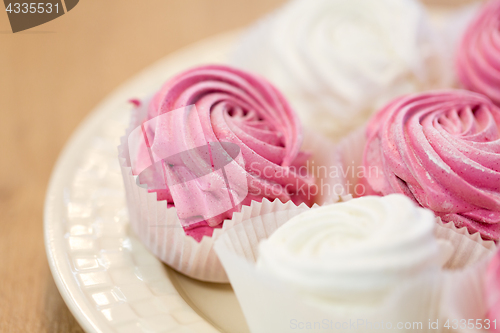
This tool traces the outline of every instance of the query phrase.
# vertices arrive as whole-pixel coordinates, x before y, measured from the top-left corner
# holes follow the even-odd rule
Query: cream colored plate
[[[243,315],[230,285],[204,283],[190,279],[166,267],[144,248],[129,228],[122,181],[117,158],[117,146],[129,119],[130,109],[127,100],[133,97],[142,97],[156,90],[170,76],[196,64],[224,62],[236,34],[232,33],[212,38],[175,53],[143,72],[119,89],[94,110],[74,134],[62,153],[53,172],[46,198],[44,224],[46,250],[53,276],[61,294],[74,316],[87,332],[170,332],[181,333],[228,332],[235,333],[248,331]]]

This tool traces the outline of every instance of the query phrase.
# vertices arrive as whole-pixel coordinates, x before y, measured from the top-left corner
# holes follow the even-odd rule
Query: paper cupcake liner
[[[137,186],[130,167],[124,165],[126,160],[122,158],[120,162],[125,186],[131,228],[148,249],[154,253],[159,259],[178,271],[193,278],[205,281],[224,283],[229,281],[213,249],[214,242],[226,229],[239,223],[243,220],[253,216],[266,215],[265,222],[271,226],[263,225],[262,229],[248,230],[248,239],[258,242],[260,235],[265,234],[265,228],[273,228],[273,217],[278,216],[283,212],[290,212],[290,218],[296,214],[311,208],[304,204],[297,206],[291,202],[283,203],[277,199],[272,202],[266,199],[261,202],[253,201],[250,206],[243,206],[241,212],[234,213],[231,220],[224,220],[222,228],[215,229],[212,237],[204,236],[200,242],[195,241],[191,236],[187,236],[182,227],[175,208],[167,208],[166,201],[158,201],[155,193],[149,193],[147,189]]]
[[[440,218],[436,218],[437,225],[435,230],[435,234],[438,239],[443,239],[448,241],[452,244],[454,251],[450,259],[446,263],[444,267],[451,270],[462,269],[481,262],[483,259],[488,257],[495,253],[497,246],[494,241],[487,241],[482,239],[479,233],[470,234],[470,233],[466,227],[457,228],[454,223],[443,223]]]
[[[304,130],[304,135],[303,150],[311,152],[314,156],[314,159],[308,161],[308,170],[316,179],[317,190],[318,194],[315,198],[315,202],[320,205],[328,204],[350,199],[351,197],[346,191],[343,185],[343,179],[339,177],[332,167],[336,165],[336,158],[334,153],[336,149],[335,144],[329,139],[320,134],[308,130]]]
[[[487,268],[492,256],[488,255],[476,263],[463,270],[453,271],[446,272],[443,277],[442,303],[440,313],[442,326],[448,321],[452,327],[455,324],[459,326],[455,331],[464,332],[479,332],[483,331],[476,326],[478,322],[484,326],[487,312],[487,304],[485,298],[485,279]],[[464,319],[468,322],[470,319],[474,321],[474,328],[461,326]]]
[[[359,167],[363,165],[363,152],[366,144],[365,131],[366,126],[361,126],[361,127],[352,132],[338,143],[332,156],[333,166],[338,172],[340,181],[346,194],[356,194],[356,186],[359,184],[358,173],[360,171]],[[359,191],[363,191],[362,187]]]
[[[466,267],[479,262],[491,253],[495,251],[497,247],[495,242],[482,239],[479,233],[471,234],[466,227],[457,228],[454,223],[443,223],[438,217],[435,232],[437,238],[449,241],[453,245],[454,249],[450,259],[445,263],[445,268],[450,269],[458,269]],[[358,173],[359,169],[362,165],[362,159],[364,148],[366,144],[365,131],[365,126],[356,130],[346,137],[337,145],[333,158],[333,162],[336,168],[342,171],[339,177],[344,191],[356,195],[362,193],[364,189],[363,185],[359,184]]]
[[[312,332],[346,331],[353,332],[377,332],[397,328],[398,323],[422,323],[422,327],[406,327],[407,331],[437,332],[428,328],[428,320],[437,320],[440,316],[442,281],[442,275],[440,271],[401,284],[391,292],[380,306],[362,309],[352,309],[328,308],[309,299],[305,296],[299,294],[290,286],[271,275],[257,269],[256,263],[258,256],[258,244],[254,242],[250,243],[240,236],[248,230],[263,224],[264,216],[256,216],[228,229],[216,240],[215,249],[226,271],[243,311],[251,332],[293,332],[302,329]],[[289,220],[290,216],[282,216],[275,219],[276,226],[281,226]]]
[[[187,236],[182,227],[175,208],[168,208],[166,201],[158,201],[156,193],[149,193],[147,189],[137,185],[136,178],[132,173],[127,140],[129,133],[140,124],[140,120],[145,118],[146,108],[140,107],[132,113],[131,121],[125,136],[121,138],[121,144],[119,148],[119,160],[124,183],[131,227],[146,247],[162,261],[174,269],[193,278],[210,282],[227,283],[228,278],[218,258],[213,249],[214,242],[225,230],[251,217],[265,215],[264,224],[252,229],[246,230],[248,240],[257,244],[261,238],[266,236],[269,230],[275,230],[273,218],[285,216],[290,218],[305,210],[310,209],[305,203],[298,206],[291,202],[283,203],[277,199],[272,202],[265,198],[260,202],[252,201],[251,206],[243,206],[241,212],[234,213],[231,220],[224,220],[222,228],[215,228],[212,237],[204,236],[200,242],[195,241],[191,236]],[[319,149],[332,148],[329,143],[318,136],[311,135],[307,141],[307,149]],[[333,195],[329,194],[321,197],[320,202],[335,202],[341,199],[341,195]],[[340,184],[340,180],[335,181]]]

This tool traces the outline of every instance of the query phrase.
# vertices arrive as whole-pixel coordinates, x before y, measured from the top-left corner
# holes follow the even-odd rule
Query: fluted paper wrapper
[[[437,226],[435,230],[435,234],[438,239],[443,239],[449,241],[453,246],[454,250],[450,258],[445,265],[445,269],[457,269],[464,268],[479,262],[494,252],[497,247],[495,242],[483,240],[479,233],[471,234],[466,227],[458,228],[452,223],[443,223],[440,218],[436,218]],[[363,153],[366,142],[365,133],[365,125],[344,138],[337,146],[333,158],[335,167],[345,172],[340,173],[339,177],[345,193],[350,193],[355,196],[363,191],[363,186],[359,184],[358,171],[363,164]]]
[[[422,323],[422,326],[414,326],[406,331],[437,332],[427,329],[429,320],[438,320],[441,297],[441,275],[439,271],[401,284],[395,288],[379,306],[370,308],[356,309],[327,308],[295,292],[293,288],[265,272],[258,270],[255,263],[258,257],[258,248],[254,242],[252,246],[240,236],[246,234],[246,229],[253,229],[255,225],[262,225],[266,216],[258,216],[227,229],[216,241],[215,249],[228,275],[252,333],[263,332],[295,332],[300,329],[310,332],[340,332],[378,332],[397,327],[398,323]],[[284,225],[291,217],[283,215],[281,219],[275,219],[276,226]]]
[[[315,202],[320,205],[335,203],[341,201],[349,200],[352,196],[346,191],[343,185],[343,180],[336,172],[332,172],[332,166],[335,166],[336,160],[335,152],[336,148],[335,144],[329,139],[318,133],[306,130],[304,134],[303,150],[312,153],[314,157],[307,162],[309,172],[315,177],[317,187],[315,189]]]
[[[148,189],[137,185],[136,178],[132,172],[127,141],[128,136],[133,129],[140,125],[140,120],[145,118],[146,108],[140,107],[133,111],[130,125],[121,141],[119,148],[119,160],[124,183],[131,227],[146,247],[162,261],[181,273],[196,279],[211,282],[225,283],[230,282],[218,258],[213,249],[214,242],[225,230],[251,217],[265,215],[264,224],[248,230],[248,238],[257,244],[263,235],[267,234],[267,228],[273,228],[275,216],[285,216],[283,212],[290,211],[290,217],[310,208],[303,204],[298,206],[291,202],[283,203],[279,200],[271,201],[264,198],[262,202],[253,201],[250,206],[243,206],[241,212],[234,213],[231,220],[224,220],[222,228],[215,228],[212,237],[204,236],[200,242],[186,235],[182,227],[175,208],[167,208],[167,201],[158,201],[156,193],[149,193]],[[317,135],[305,135],[304,149],[318,151],[333,151],[333,146],[328,141]],[[331,203],[341,200],[341,194],[330,193],[318,194],[316,201],[320,203]],[[321,157],[316,163],[331,163],[331,157]],[[324,182],[333,182],[337,184],[337,188],[341,187],[339,179],[325,179]]]
[[[482,262],[485,258],[489,258],[497,250],[497,245],[492,241],[487,241],[482,239],[479,233],[471,234],[466,227],[458,228],[452,223],[443,223],[440,218],[436,218],[437,226],[435,230],[436,238],[448,240],[453,245],[454,251],[444,267],[451,270],[466,268]]]
[[[471,265],[464,270],[448,271],[443,275],[442,305],[440,311],[441,315],[441,327],[449,322],[451,328],[458,326],[458,329],[449,331],[462,332],[488,332],[488,330],[483,328],[486,325],[487,305],[485,298],[485,278],[488,265],[491,259],[492,255],[490,255],[476,263]],[[469,327],[469,320],[474,321],[474,327]],[[462,322],[465,318],[468,327]],[[477,323],[483,324],[481,329]]]

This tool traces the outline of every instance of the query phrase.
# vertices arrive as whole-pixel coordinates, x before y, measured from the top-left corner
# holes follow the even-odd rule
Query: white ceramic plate
[[[131,107],[126,100],[135,97],[142,97],[154,91],[172,75],[196,64],[224,62],[237,33],[229,33],[212,38],[172,54],[140,74],[124,85],[97,107],[76,131],[62,153],[53,172],[46,198],[44,222],[45,242],[50,267],[59,291],[71,311],[86,332],[164,332],[181,333],[228,332],[235,333],[248,331],[243,315],[230,285],[212,284],[195,281],[176,272],[164,265],[145,249],[129,228],[123,185],[117,158],[117,147],[128,123]]]

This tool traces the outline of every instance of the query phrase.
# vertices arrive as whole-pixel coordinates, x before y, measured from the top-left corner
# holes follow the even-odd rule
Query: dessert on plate
[[[233,65],[262,74],[279,88],[290,101],[306,127],[337,140],[366,121],[372,113],[392,98],[401,95],[441,87],[446,87],[451,76],[439,40],[439,34],[434,33],[424,8],[419,1],[409,0],[293,0],[250,28],[238,43],[232,58]]]
[[[366,129],[366,143],[363,156],[363,167],[371,172],[365,172],[361,181],[366,187],[366,194],[386,195],[393,193],[404,194],[423,207],[431,209],[444,222],[453,222],[458,228],[466,227],[471,234],[478,232],[485,240],[500,240],[500,109],[486,96],[463,90],[447,90],[421,93],[396,98],[379,111],[369,122]]]
[[[388,329],[380,323],[396,323],[403,320],[428,322],[439,317],[439,283],[442,271],[442,265],[447,259],[451,245],[437,239],[434,234],[435,218],[432,211],[419,207],[404,195],[394,194],[383,197],[367,196],[308,210],[292,218],[278,220],[278,229],[251,249],[239,236],[242,230],[260,222],[261,217],[250,219],[227,230],[216,242],[215,248],[226,270],[252,332],[288,332],[300,328],[308,328],[314,332],[346,329],[335,326],[356,318],[364,320],[349,329],[355,332],[367,332]],[[423,331],[428,332],[427,327],[422,327]],[[377,321],[378,327],[372,326]]]
[[[390,292],[403,282],[439,270],[441,263],[439,244],[433,234],[434,224],[434,216],[430,210],[417,207],[413,202],[403,195],[394,194],[383,197],[368,196],[341,203],[323,206],[301,214],[293,218],[260,243],[257,270],[262,270],[289,285],[300,293],[320,304],[327,306],[355,307],[360,306],[378,306]]]
[[[199,279],[217,282],[226,282],[225,274],[212,249],[214,230],[220,230],[225,223],[232,222],[233,213],[241,211],[244,206],[253,216],[261,212],[295,208],[302,204],[310,206],[313,202],[310,190],[315,181],[304,166],[310,154],[302,151],[302,130],[298,118],[281,93],[263,78],[224,65],[208,65],[190,69],[170,79],[149,100],[137,101],[130,126],[120,148],[120,159],[126,190],[132,228],[153,253],[176,270]]]

